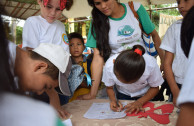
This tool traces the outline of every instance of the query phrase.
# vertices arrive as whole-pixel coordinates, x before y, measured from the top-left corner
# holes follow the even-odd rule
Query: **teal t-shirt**
[[[122,42],[122,40],[126,39],[129,40],[130,38],[128,34],[128,39],[126,36],[122,37],[124,38],[116,40],[118,41],[117,43],[115,38],[118,38],[119,35],[117,35],[118,33],[117,34],[119,28],[115,28],[117,29],[113,30],[115,27],[120,25],[120,26],[122,30],[121,30],[118,32],[122,32],[123,29],[127,29],[131,32],[133,32],[135,29],[137,32],[141,32],[139,26],[133,24],[138,24],[138,22],[136,18],[135,18],[133,13],[129,12],[130,11],[131,11],[129,6],[127,5],[129,4],[123,4],[122,2],[123,7],[125,8],[125,12],[123,16],[119,18],[115,18],[109,17],[110,25],[110,31],[109,35],[110,43],[109,41],[112,50],[114,51],[115,47],[117,47],[126,44],[124,43],[128,43],[126,41]],[[152,32],[155,28],[154,24],[151,21],[147,12],[143,6],[141,4],[134,2],[134,7],[136,11],[139,16],[139,19],[145,32],[148,34]],[[92,24],[90,24],[90,27],[87,40],[86,46],[93,48],[96,48],[96,40],[93,36],[91,32],[91,28]],[[134,39],[136,39],[138,41],[143,41],[139,38],[140,36],[140,35],[138,36],[136,32],[136,38],[135,38],[130,41],[134,41]],[[125,22],[126,25],[124,26],[125,28],[122,29],[122,26]],[[133,20],[134,23],[130,24]],[[116,49],[117,50],[116,52],[120,50]],[[127,25],[128,24],[129,24],[129,26]],[[95,31],[94,34],[95,36]],[[133,37],[132,35],[131,38]],[[129,27],[125,27],[127,26]],[[125,35],[125,33],[123,34]],[[121,40],[121,44],[120,42]],[[138,40],[139,39],[141,40]],[[113,42],[114,41],[116,42]],[[143,47],[143,44],[142,45]]]

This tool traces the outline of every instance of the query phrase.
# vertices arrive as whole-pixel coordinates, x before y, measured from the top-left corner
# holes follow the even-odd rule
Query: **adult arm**
[[[80,99],[87,100],[96,98],[96,95],[98,91],[98,88],[101,82],[102,73],[104,62],[103,58],[100,54],[98,49],[96,48],[92,49],[94,50],[94,54],[91,66],[92,68],[91,74],[92,78],[93,82],[92,80],[92,84],[91,88],[90,93],[89,93],[85,95],[79,96],[78,99]]]
[[[166,51],[165,52],[164,67],[164,71],[166,79],[173,95],[173,104],[176,105],[176,101],[179,93],[179,89],[176,83],[174,75],[172,69],[172,63],[174,58],[174,54],[170,52]]]
[[[154,42],[155,47],[161,60],[161,64],[160,69],[163,70],[164,68],[164,52],[165,54],[164,50],[163,50],[159,48],[161,44],[161,40],[156,30],[155,29],[151,32],[152,38]]]

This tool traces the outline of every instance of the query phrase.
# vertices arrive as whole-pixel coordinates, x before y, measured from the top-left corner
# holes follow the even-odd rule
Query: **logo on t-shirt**
[[[63,33],[62,36],[63,40],[65,44],[69,45],[69,43],[68,39],[67,34]]]
[[[119,26],[118,32],[118,36],[131,36],[133,34],[134,30],[131,26],[127,25],[125,25],[120,27]]]

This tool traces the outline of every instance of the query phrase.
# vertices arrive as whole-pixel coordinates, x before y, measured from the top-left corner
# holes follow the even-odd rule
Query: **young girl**
[[[88,99],[95,98],[97,91],[99,83],[100,85],[101,78],[104,62],[112,55],[120,52],[137,44],[140,45],[145,46],[142,37],[141,39],[142,32],[139,26],[139,21],[135,17],[128,4],[129,3],[120,3],[116,0],[88,0],[89,5],[93,7],[92,14],[92,21],[88,35],[87,42],[86,46],[93,48],[94,52],[94,56],[92,64],[92,68],[95,72],[92,73],[93,84],[90,94],[83,96],[83,99]],[[163,52],[159,48],[161,41],[155,29],[154,25],[151,21],[148,14],[143,6],[139,3],[134,2],[134,8],[138,15],[144,30],[147,34],[151,34],[155,44],[157,50],[162,61],[163,61]]]
[[[60,45],[68,52],[69,52],[68,39],[65,30],[64,24],[57,20],[61,15],[62,11],[67,7],[67,9],[69,9],[71,5],[71,4],[70,0],[37,0],[38,5],[39,3],[40,9],[40,13],[42,13],[38,16],[34,16],[30,17],[27,19],[23,28],[23,32],[22,37],[23,38],[22,47],[27,49],[27,50],[35,48],[41,43],[50,43]],[[47,94],[40,96],[38,96],[34,95],[40,99],[43,99],[39,97],[44,97],[42,98],[47,100],[45,101],[50,101],[50,104],[54,106],[55,110],[56,108],[60,114],[61,115],[65,115],[68,113],[61,107],[59,97],[55,90],[56,89],[53,89],[51,90],[46,91]],[[63,97],[63,103],[67,98],[63,96],[60,97]]]
[[[176,101],[179,93],[179,91],[183,83],[186,67],[188,66],[187,63],[188,62],[187,59],[184,54],[182,48],[181,50],[180,34],[182,19],[177,21],[169,27],[163,39],[162,43],[160,47],[161,49],[165,50],[165,51],[164,70],[166,79],[168,83],[171,90],[173,97],[173,101],[171,97],[169,100],[174,102],[172,103],[175,105],[176,105]],[[180,13],[183,17],[184,18],[188,11],[193,5],[194,7],[194,0],[177,0],[178,8]]]
[[[151,56],[147,54],[143,54],[145,53],[145,51],[143,47],[139,45],[135,45],[132,49],[123,51],[119,54],[116,54],[109,58],[106,63],[103,71],[103,75],[102,80],[105,84],[107,87],[107,91],[110,101],[110,106],[113,111],[118,111],[124,109],[128,109],[124,112],[131,112],[136,111],[136,113],[143,109],[142,106],[148,101],[155,97],[159,91],[159,87],[163,82],[164,81],[161,74],[160,70],[157,64],[155,59]],[[117,101],[115,97],[115,94],[118,99],[137,100],[134,102],[130,103],[123,108],[122,104],[120,102],[117,106]],[[114,84],[118,92],[116,95],[113,89],[113,88]]]
[[[22,47],[25,48],[29,49],[30,48],[35,48],[41,43],[51,43],[63,46],[67,52],[69,49],[68,44],[68,40],[67,35],[65,31],[65,27],[64,24],[57,20],[61,15],[62,11],[68,6],[72,3],[66,0],[37,0],[38,5],[39,3],[40,9],[40,13],[42,13],[38,16],[34,16],[30,17],[27,19],[23,28],[23,33],[22,37],[23,37]]]
[[[193,75],[194,67],[194,22],[194,5],[189,11],[185,18],[184,19],[181,28],[181,46],[184,51],[184,53],[188,59],[188,66],[189,66],[186,73],[183,86],[182,87],[180,93],[178,97],[177,104],[178,105],[180,106],[180,113],[177,122],[177,126],[184,126],[182,125],[188,126],[192,126],[194,123],[193,116],[194,118],[194,91],[193,93],[194,87],[193,83],[194,81]]]

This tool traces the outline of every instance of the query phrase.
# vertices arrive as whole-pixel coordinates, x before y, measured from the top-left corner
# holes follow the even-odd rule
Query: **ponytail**
[[[125,82],[129,82],[132,81],[137,80],[142,76],[145,70],[145,61],[142,55],[145,53],[145,49],[141,46],[139,45],[135,45],[132,49],[123,51],[119,54],[114,63],[114,73],[117,73]]]

